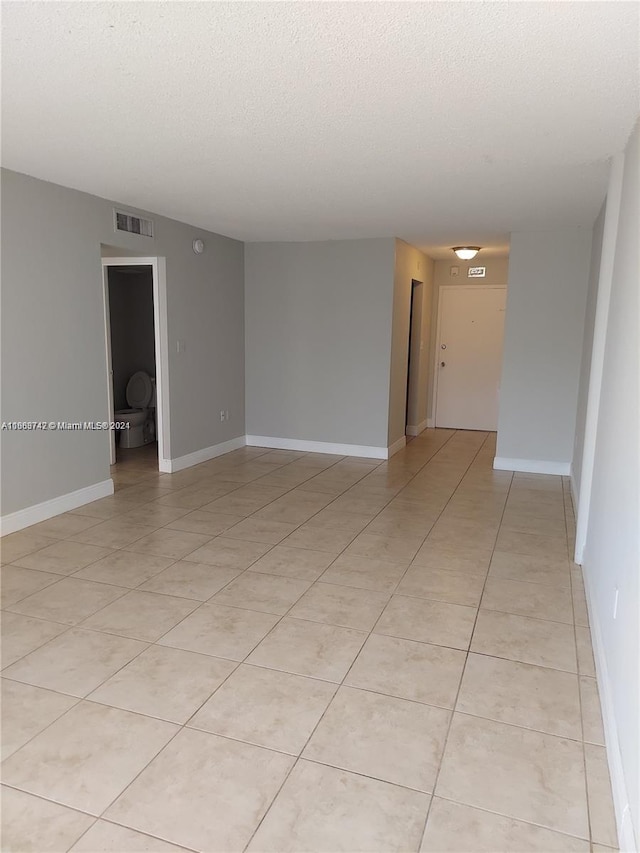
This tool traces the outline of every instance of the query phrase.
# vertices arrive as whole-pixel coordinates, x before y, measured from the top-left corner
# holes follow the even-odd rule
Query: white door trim
[[[497,285],[485,284],[479,285],[473,284],[467,284],[463,285],[439,285],[438,290],[438,308],[435,341],[435,353],[433,367],[433,379],[432,420],[432,426],[435,427],[437,422],[437,405],[438,379],[439,373],[438,369],[439,363],[441,324],[441,320],[443,300],[441,298],[441,294],[443,290],[460,290],[464,289],[469,290],[507,290],[507,285]]]
[[[102,266],[103,290],[104,324],[107,370],[107,386],[108,420],[114,422],[113,367],[112,358],[110,311],[108,273],[108,265],[104,264]],[[116,455],[115,430],[109,429],[110,449],[110,466],[116,463]]]
[[[134,266],[138,265],[151,266],[153,285],[154,331],[156,368],[156,424],[158,443],[158,453],[159,471],[165,472],[170,470],[170,428],[168,351],[166,265],[166,259],[162,257],[102,257],[103,278],[105,293],[105,334],[108,358],[111,350],[110,338],[107,268],[111,266]],[[110,420],[114,420],[111,376],[108,376],[110,414]],[[111,434],[111,440],[115,462],[115,435]],[[111,370],[111,365],[109,361],[106,369]]]

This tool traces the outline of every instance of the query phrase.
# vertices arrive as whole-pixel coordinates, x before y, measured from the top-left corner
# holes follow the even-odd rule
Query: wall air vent
[[[154,225],[153,220],[142,218],[142,217],[114,209],[115,230],[153,238],[154,234]]]

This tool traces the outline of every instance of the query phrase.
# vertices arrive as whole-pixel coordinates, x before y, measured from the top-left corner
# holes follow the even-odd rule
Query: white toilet
[[[115,421],[128,424],[128,428],[124,428],[119,430],[121,448],[135,448],[151,442],[155,440],[155,423],[154,412],[156,404],[156,398],[155,381],[145,371],[138,371],[130,377],[126,390],[126,400],[131,408],[115,411]]]

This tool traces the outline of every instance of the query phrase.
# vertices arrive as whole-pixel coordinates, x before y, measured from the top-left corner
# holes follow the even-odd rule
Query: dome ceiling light
[[[474,258],[477,254],[480,251],[481,247],[473,246],[452,247],[452,251],[462,260],[470,260]]]

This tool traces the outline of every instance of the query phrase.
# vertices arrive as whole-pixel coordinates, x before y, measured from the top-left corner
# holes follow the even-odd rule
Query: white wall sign
[[[483,267],[469,267],[468,272],[468,277],[485,277],[486,273],[486,267],[482,266]]]

